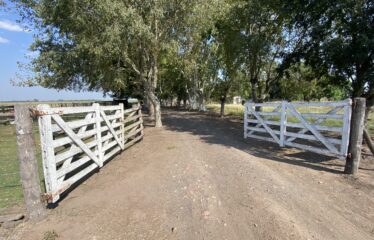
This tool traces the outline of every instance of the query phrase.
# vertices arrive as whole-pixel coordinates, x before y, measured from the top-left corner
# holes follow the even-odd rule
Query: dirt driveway
[[[252,140],[243,140],[241,123],[200,114],[169,110],[164,113],[164,129],[146,128],[144,140],[120,155],[69,194],[55,209],[51,210],[48,218],[37,224],[27,223],[16,227],[11,239],[42,239],[53,232],[60,236],[56,239],[98,240],[103,239],[271,239],[364,239],[374,239],[374,163],[365,163],[359,180],[354,180],[341,174],[344,162],[317,155],[292,149],[281,149],[271,143]]]

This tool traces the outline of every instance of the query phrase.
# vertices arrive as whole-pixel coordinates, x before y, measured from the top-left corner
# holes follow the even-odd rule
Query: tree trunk
[[[147,96],[147,105],[149,117],[152,119],[154,119],[155,115],[155,109],[154,105],[149,97]],[[148,95],[148,93],[146,94]]]
[[[181,106],[181,100],[178,96],[177,98],[177,108],[180,108]]]
[[[149,100],[150,99],[154,109],[154,113],[155,127],[162,127],[161,112],[161,105],[159,100],[155,94],[154,92],[150,91],[148,93]]]
[[[161,106],[160,102],[155,93],[157,87],[158,79],[158,75],[157,56],[153,56],[153,62],[154,60],[153,67],[152,86],[152,90],[150,95],[152,102],[154,106],[155,114],[155,127],[162,127],[161,112]]]
[[[190,95],[189,96],[189,109],[194,110],[198,110],[198,105],[196,97],[196,95],[194,94]]]
[[[374,154],[374,145],[371,139],[369,132],[365,129],[364,128],[364,132],[363,134],[365,142],[369,148],[372,154],[373,156]]]
[[[206,110],[206,102],[203,96],[202,95],[199,99],[199,111],[201,111],[205,112]]]
[[[251,81],[251,89],[252,101],[255,103],[257,103],[258,100],[257,95],[257,90],[255,81]]]
[[[200,111],[206,111],[206,103],[203,92],[199,90],[197,90],[196,93],[197,97],[198,109]]]
[[[366,101],[365,118],[365,125],[366,127],[367,123],[370,112],[372,109],[374,105],[374,93],[369,92],[369,96],[367,98],[366,96]],[[374,91],[374,90],[370,89],[370,91]]]
[[[257,95],[257,85],[258,81],[257,78],[255,78],[251,80],[251,89],[252,99],[254,103],[259,103],[259,99]],[[262,108],[260,106],[256,106],[255,109],[255,111],[261,111]]]
[[[222,97],[221,100],[221,104],[220,117],[223,118],[224,116],[224,111],[226,98],[224,97]]]

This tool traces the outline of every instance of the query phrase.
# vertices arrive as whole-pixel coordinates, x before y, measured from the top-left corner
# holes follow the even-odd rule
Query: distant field
[[[92,100],[71,100],[61,101],[12,101],[6,101],[0,102],[0,106],[12,106],[20,104],[38,105],[39,104],[52,104],[50,105],[57,104],[68,104],[82,104],[96,102],[100,102],[100,101],[92,99]]]

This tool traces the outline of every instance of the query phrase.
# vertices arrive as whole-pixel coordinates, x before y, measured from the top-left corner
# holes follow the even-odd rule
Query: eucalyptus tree
[[[216,43],[211,42],[207,39],[202,40],[202,41],[194,43],[192,48],[190,52],[184,55],[184,65],[183,72],[186,76],[188,80],[187,85],[187,92],[191,109],[195,110],[204,111],[206,110],[206,102],[210,97],[216,85],[218,78],[218,70],[216,48]]]
[[[262,101],[265,97],[265,92],[270,92],[265,86],[271,86],[270,82],[274,79],[275,65],[277,60],[280,56],[280,49],[282,48],[283,40],[282,29],[283,31],[283,21],[281,16],[278,12],[276,1],[274,3],[264,0],[251,0],[247,1],[239,0],[235,0],[230,2],[228,13],[221,20],[220,25],[230,42],[230,49],[226,52],[232,55],[235,60],[240,66],[240,68],[244,73],[251,85],[251,94],[253,101],[257,102]]]
[[[161,54],[160,67],[160,83],[157,90],[161,100],[173,102],[174,99],[177,99],[177,105],[179,106],[181,101],[183,101],[185,105],[188,97],[187,94],[187,87],[188,81],[185,77],[183,71],[183,60],[178,54],[175,50],[179,48],[172,48],[174,49],[169,49],[165,51]]]
[[[343,88],[347,86],[350,87],[350,96],[355,97],[361,96],[367,98],[367,112],[373,106],[374,102],[374,3],[370,0],[337,0],[333,1],[325,0],[313,1],[301,0],[283,0],[283,15],[289,19],[288,25],[290,34],[293,39],[293,43],[290,48],[285,49],[286,57],[282,67],[286,68],[296,62],[304,61],[308,65],[312,66],[314,70],[321,75],[329,75],[334,78],[334,82],[340,84]]]
[[[215,24],[218,14],[225,6],[225,0],[201,0],[192,10],[192,14],[187,16],[185,25],[180,28],[179,35],[179,48],[178,53],[183,62],[182,65],[182,70],[183,76],[187,81],[187,93],[189,101],[190,109],[206,111],[206,100],[209,99],[215,85],[216,85],[218,72],[217,66],[217,43],[213,37],[213,33],[215,30]]]
[[[219,63],[220,73],[218,86],[215,90],[216,100],[218,94],[218,98],[221,103],[220,117],[224,117],[225,104],[229,93],[233,86],[237,85],[235,84],[243,85],[244,82],[241,82],[239,77],[243,76],[239,74],[240,68],[243,64],[242,62],[242,58],[238,57],[238,51],[242,46],[242,42],[237,39],[237,30],[233,26],[229,16],[231,8],[227,7],[225,11],[221,12],[221,14],[216,24],[215,38],[219,45],[217,53],[219,57]]]
[[[37,52],[38,56],[31,62],[31,67],[35,73],[26,83],[35,84],[50,88],[79,90],[83,89],[96,90],[102,90],[106,92],[117,92],[127,87],[124,79],[134,76],[143,86],[146,96],[152,103],[155,109],[156,127],[162,126],[160,104],[156,92],[158,77],[160,51],[173,45],[173,41],[178,41],[176,30],[183,26],[185,17],[189,15],[199,1],[175,1],[161,0],[139,1],[132,0],[118,1],[107,0],[95,1],[90,0],[74,1],[62,0],[52,1],[25,0],[17,1],[21,13],[38,30],[31,49]]]

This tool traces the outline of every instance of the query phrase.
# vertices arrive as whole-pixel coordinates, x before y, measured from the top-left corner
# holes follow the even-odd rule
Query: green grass
[[[225,104],[225,115],[243,117],[244,112],[244,108],[242,105],[238,104]],[[220,104],[212,103],[207,105],[207,110],[211,112],[218,113],[220,113]]]
[[[15,132],[15,125],[0,125],[0,209],[14,206],[23,203],[22,187],[20,182],[19,167],[17,155],[16,139]],[[36,123],[34,125],[34,135],[37,148],[37,157],[39,165],[39,175],[41,179],[41,186],[44,187],[42,179],[43,175],[42,172],[41,157],[39,135]]]
[[[225,104],[225,115],[236,116],[242,118],[244,114],[244,106],[239,104]],[[297,111],[304,113],[311,113],[309,112],[318,113],[325,113],[329,111],[332,107],[297,107]],[[374,112],[371,112],[369,116],[368,125],[368,129],[371,135],[374,135]],[[321,124],[327,126],[341,126],[342,120],[328,119]],[[207,110],[216,113],[220,114],[220,104],[216,103],[212,103],[207,105]],[[268,112],[273,111],[274,107],[263,107],[262,111]],[[287,119],[289,122],[298,122],[297,118],[291,117]],[[279,117],[269,117],[268,120],[279,121]],[[309,117],[308,121],[314,121],[315,119]]]

